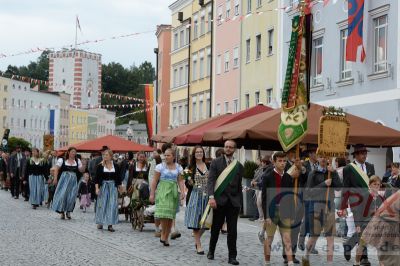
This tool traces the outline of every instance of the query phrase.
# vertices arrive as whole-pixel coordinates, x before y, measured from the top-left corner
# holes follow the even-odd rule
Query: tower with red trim
[[[95,108],[99,107],[101,100],[101,73],[102,67],[100,54],[92,53],[82,50],[71,49],[73,50],[65,50],[52,53],[49,54],[49,91],[64,92],[71,95],[70,102],[71,105],[78,108]]]

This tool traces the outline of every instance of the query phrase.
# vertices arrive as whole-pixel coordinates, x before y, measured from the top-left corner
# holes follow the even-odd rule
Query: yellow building
[[[273,10],[278,7],[279,1],[242,0],[242,14],[245,16],[242,22],[241,45],[241,111],[260,103],[274,107],[279,106],[281,85],[281,61],[279,57],[282,48],[279,44],[282,13],[282,9]]]
[[[70,108],[69,113],[69,128],[68,141],[68,145],[71,145],[87,140],[88,130],[88,110]]]
[[[169,127],[175,127],[187,123],[188,105],[189,75],[189,68],[190,34],[191,28],[190,26],[192,14],[192,4],[193,0],[177,0],[169,6],[171,13],[171,47],[170,96],[170,120]],[[163,62],[159,62],[159,64],[163,64]]]
[[[189,110],[189,121],[194,122],[209,117],[211,112],[210,106],[211,104],[211,89],[212,87],[210,78],[212,71],[212,29],[213,25],[212,22],[213,18],[212,14],[213,10],[213,0],[205,0],[203,1],[192,1],[192,26],[191,35],[192,39],[191,48],[191,58],[190,77],[191,81],[190,85]],[[202,2],[202,6],[199,5]]]
[[[9,103],[8,100],[8,92],[10,84],[10,79],[0,77],[0,103],[1,101],[0,108],[0,129],[2,129],[1,133],[1,137],[4,131],[4,129],[8,128],[7,122],[8,110]]]

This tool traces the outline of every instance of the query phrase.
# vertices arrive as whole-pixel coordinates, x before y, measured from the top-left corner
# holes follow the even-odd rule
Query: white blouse
[[[61,167],[63,163],[64,159],[63,158],[59,158],[57,161],[56,165],[59,167]],[[65,163],[66,166],[75,166],[77,165],[75,159],[74,161],[71,165],[68,161],[68,159]],[[78,159],[78,167],[80,168],[82,167],[82,163],[80,159]]]

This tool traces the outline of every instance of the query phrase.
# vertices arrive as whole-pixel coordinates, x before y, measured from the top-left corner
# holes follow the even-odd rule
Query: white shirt
[[[359,168],[363,170],[363,172],[367,174],[367,171],[365,163],[363,164],[359,163],[356,159],[355,162],[355,163]]]
[[[63,163],[64,159],[63,158],[59,158],[57,161],[57,164],[55,164],[59,167],[61,167]],[[66,166],[75,166],[77,165],[75,159],[74,161],[71,165],[68,161],[68,159],[65,163]],[[78,159],[78,167],[80,168],[82,167],[82,163],[80,159]]]
[[[112,163],[112,167],[113,168],[109,169],[108,168],[104,166],[104,172],[107,173],[111,173],[115,172],[115,169],[113,161]]]

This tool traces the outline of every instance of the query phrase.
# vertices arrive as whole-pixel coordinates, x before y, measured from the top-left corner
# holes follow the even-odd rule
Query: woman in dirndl
[[[180,190],[182,191],[180,200],[184,200],[184,185],[183,180],[181,177],[183,170],[181,166],[174,162],[175,157],[173,148],[169,148],[165,150],[165,162],[158,165],[156,167],[151,187],[150,202],[155,202],[155,218],[160,219],[162,231],[161,233],[160,242],[165,246],[169,246],[169,237],[172,225],[175,218],[179,201],[178,190],[178,185],[180,186]]]
[[[39,156],[40,152],[38,148],[32,148],[32,156],[28,161],[27,159],[25,174],[25,180],[29,182],[30,195],[29,196],[29,201],[33,209],[36,209],[43,201],[44,183],[49,171],[49,168],[46,160],[45,160]]]
[[[185,214],[185,226],[193,230],[195,241],[196,252],[200,255],[204,255],[204,251],[202,248],[200,239],[203,233],[204,233],[204,229],[200,227],[200,221],[208,202],[207,191],[208,170],[207,166],[205,162],[205,154],[204,149],[200,146],[195,146],[192,151],[190,161],[189,169],[192,174],[191,177],[187,182],[193,187],[187,206]]]
[[[110,149],[103,151],[103,160],[97,167],[95,179],[95,183],[97,199],[96,207],[95,220],[98,229],[103,229],[103,226],[108,225],[108,231],[113,232],[115,231],[112,226],[118,223],[118,189],[120,189],[121,183],[120,173],[118,165],[113,163],[113,153]]]
[[[54,184],[57,185],[52,204],[52,208],[55,212],[59,213],[62,219],[71,219],[71,212],[73,212],[75,206],[78,190],[78,179],[85,168],[82,164],[81,160],[76,157],[77,153],[76,149],[74,147],[70,147],[67,151],[64,159],[59,157],[55,169]]]

